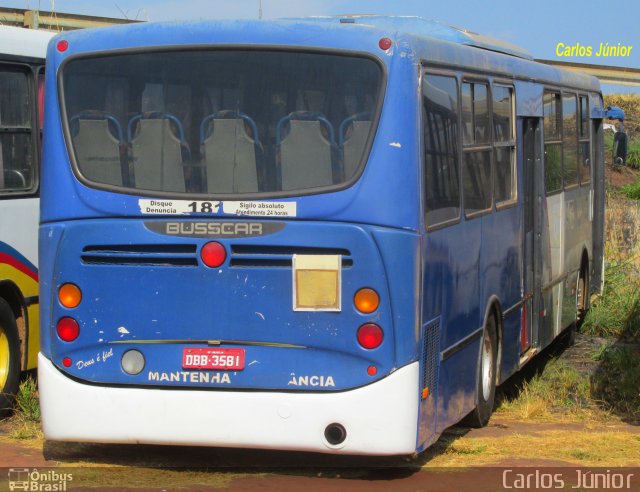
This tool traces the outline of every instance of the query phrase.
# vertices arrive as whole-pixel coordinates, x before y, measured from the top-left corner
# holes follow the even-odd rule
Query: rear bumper
[[[38,372],[43,428],[46,439],[64,441],[193,445],[297,450],[330,453],[379,455],[409,454],[415,451],[417,435],[419,374],[417,362],[404,367],[378,382],[354,390],[335,393],[299,393],[220,391],[128,388],[97,386],[80,383],[65,376],[43,355],[39,353]],[[339,423],[347,430],[347,438],[341,445],[332,446],[324,439],[324,430],[330,423]]]

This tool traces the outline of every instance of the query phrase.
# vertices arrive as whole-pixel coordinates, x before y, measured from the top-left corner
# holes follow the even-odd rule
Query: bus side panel
[[[581,263],[582,253],[585,248],[585,243],[591,240],[591,223],[589,219],[588,196],[589,191],[588,187],[578,187],[564,192],[565,200],[565,214],[564,218],[565,242],[564,246],[565,264],[565,272],[568,276],[565,285],[565,292],[563,296],[563,304],[561,329],[565,328],[576,320],[576,291],[577,279]]]
[[[391,310],[394,328],[395,367],[400,368],[417,359],[421,353],[420,301],[421,297],[420,258],[420,237],[415,234],[373,228],[372,234],[380,252],[387,276],[388,291],[390,295]],[[431,435],[435,430],[435,414],[436,388],[428,388],[432,393],[428,398],[431,409],[426,416],[424,412],[425,399],[417,400],[421,402],[416,423],[418,436],[416,447],[420,450],[420,444],[425,440],[421,437],[426,430],[422,427],[428,424]],[[436,374],[425,375],[425,359],[424,354],[420,364],[420,385],[414,388],[416,396],[422,392],[425,380],[437,381],[437,366],[430,365],[429,369]],[[434,346],[434,357],[439,358],[439,348]]]
[[[547,346],[560,331],[560,318],[563,293],[563,283],[558,281],[565,270],[564,246],[564,222],[563,218],[565,209],[564,192],[559,192],[546,197],[543,212],[542,237],[542,287],[544,306],[544,321],[540,336],[540,348]]]
[[[472,220],[426,234],[424,245],[423,320],[428,321],[440,317],[440,367],[438,380],[437,411],[436,431],[438,432],[458,421],[473,401],[475,386],[475,375],[479,343],[479,337],[468,344],[464,341],[477,332],[481,316],[478,301],[479,286],[478,269],[480,254],[481,220]]]
[[[372,230],[374,239],[379,249],[385,269],[394,327],[395,364],[398,368],[416,360],[418,356],[418,345],[420,338],[419,315],[420,285],[419,267],[420,263],[419,238],[416,234],[385,230],[380,228]]]
[[[591,276],[590,285],[590,293],[600,293],[603,287],[604,275],[603,267],[604,263],[604,211],[605,189],[604,162],[603,129],[601,119],[595,119],[591,121],[592,148],[592,181],[593,197],[592,201],[593,213],[592,238],[592,251],[590,257]],[[591,95],[590,104],[594,111],[598,110],[602,110],[602,100],[598,97]]]
[[[500,380],[504,374],[510,374],[517,369],[519,362],[519,348],[520,330],[519,319],[520,309],[508,310],[518,304],[521,299],[521,286],[522,270],[521,209],[515,205],[482,217],[482,245],[480,265],[480,280],[482,287],[481,297],[477,300],[480,304],[482,317],[493,300],[497,300],[502,313],[508,311],[508,316],[502,324],[500,319],[495,320],[503,327],[499,336],[502,352],[501,359]],[[485,319],[480,318],[477,325],[482,327]]]
[[[41,226],[39,232],[39,251],[40,295],[41,299],[40,306],[40,351],[49,358],[51,357],[51,331],[50,327],[51,321],[52,304],[55,298],[54,287],[50,281],[55,277],[55,260],[57,256],[56,252],[64,234],[64,225],[57,224]]]

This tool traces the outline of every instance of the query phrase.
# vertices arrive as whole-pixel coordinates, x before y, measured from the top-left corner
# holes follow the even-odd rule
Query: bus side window
[[[496,203],[511,201],[515,199],[516,192],[515,165],[515,141],[513,120],[514,120],[513,88],[494,84],[492,94],[494,141],[494,160],[495,164],[494,185],[494,195]]]
[[[465,126],[465,131],[463,143],[463,188],[465,213],[471,214],[490,209],[492,204],[492,190],[491,165],[492,157],[488,83],[464,82],[462,86],[462,119]]]
[[[590,154],[589,115],[588,98],[585,96],[580,96],[580,106],[579,143],[579,152],[578,163],[580,171],[580,181],[581,185],[589,184],[591,180],[591,163]]]
[[[576,95],[569,93],[563,93],[563,170],[564,186],[567,187],[573,186],[578,184],[578,149],[577,134],[578,126],[576,100]]]
[[[458,99],[457,82],[455,77],[429,74],[425,74],[422,87],[423,105],[423,136],[425,171],[424,177],[425,203],[425,222],[428,227],[458,219],[460,214],[460,186],[458,144],[459,146],[458,115]]]
[[[544,121],[544,158],[545,190],[547,195],[562,189],[562,160],[561,113],[560,94],[553,92],[545,92],[543,101]]]
[[[27,72],[18,69],[0,66],[0,191],[26,191],[32,188],[34,183],[31,108],[31,102]]]

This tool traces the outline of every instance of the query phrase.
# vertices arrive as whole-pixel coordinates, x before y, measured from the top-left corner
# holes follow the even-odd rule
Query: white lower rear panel
[[[38,374],[44,436],[50,440],[93,442],[168,444],[298,450],[331,453],[380,455],[409,454],[415,451],[418,413],[419,373],[417,362],[404,367],[378,382],[361,388],[339,393],[307,393],[251,392],[129,388],[98,386],[80,383],[65,376],[43,355],[39,353]],[[324,438],[324,430],[331,422],[343,425],[347,432],[347,439],[339,446],[330,446]]]

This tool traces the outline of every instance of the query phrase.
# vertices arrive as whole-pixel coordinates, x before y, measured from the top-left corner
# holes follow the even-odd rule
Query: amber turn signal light
[[[354,304],[357,310],[364,314],[369,314],[374,312],[378,308],[380,301],[379,296],[376,291],[370,288],[362,288],[355,293],[354,300]]]
[[[59,288],[58,295],[59,300],[62,305],[67,308],[73,308],[77,307],[80,303],[82,299],[82,294],[78,286],[74,284],[70,283],[66,283]]]

